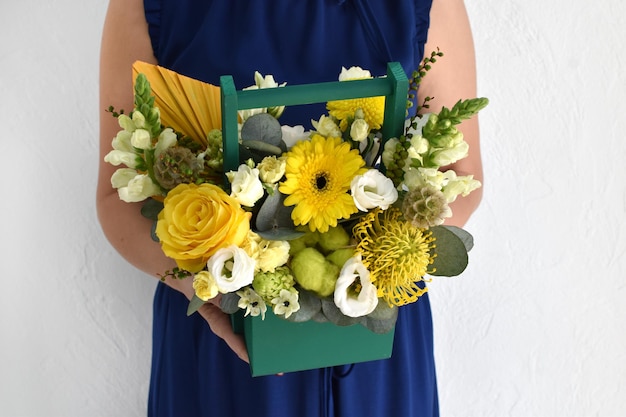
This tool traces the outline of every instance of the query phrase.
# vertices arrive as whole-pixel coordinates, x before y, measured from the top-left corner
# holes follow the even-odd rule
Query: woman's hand
[[[234,333],[232,329],[230,317],[220,309],[219,304],[221,296],[218,296],[203,305],[199,308],[198,312],[207,322],[214,334],[223,339],[239,358],[248,363],[249,363],[249,357],[243,336]]]

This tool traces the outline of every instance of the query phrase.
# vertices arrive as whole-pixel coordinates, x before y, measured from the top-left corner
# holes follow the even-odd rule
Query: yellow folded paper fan
[[[133,64],[133,81],[139,73],[143,73],[149,81],[155,100],[155,106],[159,108],[162,124],[186,135],[206,147],[207,142],[206,138],[209,131],[221,128],[220,87],[185,76],[160,66],[138,61]]]

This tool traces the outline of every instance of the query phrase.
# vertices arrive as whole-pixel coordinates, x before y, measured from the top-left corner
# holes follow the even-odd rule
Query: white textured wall
[[[621,0],[467,1],[474,28],[479,63],[480,93],[492,101],[481,117],[486,178],[484,205],[467,226],[477,240],[470,267],[462,277],[437,280],[430,285],[434,308],[442,416],[626,416],[626,258],[626,143],[623,132],[626,89],[625,28],[626,3]],[[3,268],[0,281],[0,416],[144,416],[150,351],[151,298],[154,282],[126,265],[109,247],[96,224],[94,202],[97,156],[97,64],[99,40],[106,2],[70,0],[0,2],[0,121],[3,159],[0,165],[0,254]]]

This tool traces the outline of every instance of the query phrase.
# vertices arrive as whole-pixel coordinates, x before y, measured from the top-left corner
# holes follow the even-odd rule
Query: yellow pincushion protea
[[[353,119],[357,109],[361,109],[364,114],[364,119],[371,129],[377,130],[381,128],[384,118],[385,96],[372,97],[333,101],[327,102],[327,107],[329,114],[340,121],[340,127],[343,132],[347,129],[349,119]]]
[[[365,162],[356,150],[351,149],[350,145],[335,137],[326,138],[315,133],[309,141],[302,141],[296,144],[287,154],[285,174],[286,179],[279,187],[279,191],[287,196],[284,203],[287,206],[295,206],[291,216],[296,225],[307,225],[311,231],[327,232],[329,228],[337,225],[338,219],[346,219],[358,211],[352,196],[348,193],[352,179],[357,175],[365,172],[364,166]]]
[[[428,267],[433,264],[434,257],[431,252],[434,247],[434,239],[431,232],[424,229],[416,228],[409,223],[400,219],[402,213],[394,207],[382,212],[378,209],[369,212],[353,229],[353,234],[358,242],[356,251],[362,255],[362,262],[370,272],[372,280],[378,291],[378,297],[383,298],[389,305],[401,306],[414,302],[428,290],[418,284],[423,281],[424,275],[429,272]]]

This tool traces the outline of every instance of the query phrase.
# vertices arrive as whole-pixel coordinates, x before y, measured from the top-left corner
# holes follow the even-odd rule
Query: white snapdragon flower
[[[407,150],[409,158],[413,158],[422,161],[422,155],[428,151],[429,147],[429,142],[424,137],[420,135],[416,135],[411,138],[409,142],[410,142],[410,146],[408,150]]]
[[[244,90],[252,90],[270,88],[277,88],[286,85],[286,83],[278,84],[272,75],[268,75],[264,76],[260,73],[257,70],[254,75],[255,84],[251,86],[244,88]],[[253,115],[266,112],[277,118],[281,116],[284,111],[285,106],[275,106],[277,107],[266,108],[262,108],[242,110],[238,112],[241,120],[243,122]]]
[[[351,191],[354,202],[358,209],[365,212],[372,208],[379,207],[385,210],[398,199],[398,193],[391,179],[387,177],[376,169],[370,169],[361,175],[357,175],[351,182]]]
[[[148,175],[142,174],[137,174],[135,171],[135,176],[129,181],[127,185],[118,188],[118,194],[121,200],[131,203],[132,202],[139,202],[153,196],[161,194],[161,191],[158,185],[154,183]],[[118,178],[116,182],[120,179]]]
[[[370,131],[368,123],[363,119],[355,119],[351,125],[350,132],[350,136],[354,142],[362,142],[366,140]]]
[[[306,131],[302,125],[292,126],[283,125],[281,128],[282,134],[282,138],[287,147],[287,148],[291,148],[298,142],[302,140],[308,140],[310,132]]]
[[[157,143],[155,147],[155,156],[159,156],[167,149],[173,146],[177,143],[177,136],[171,128],[165,128],[159,136]]]
[[[420,188],[428,185],[440,191],[447,183],[447,179],[442,172],[439,171],[435,168],[415,168],[411,167],[406,172],[404,176],[404,184],[410,189]]]
[[[371,281],[369,272],[362,262],[360,253],[348,260],[343,266],[335,286],[334,297],[334,302],[343,314],[350,317],[360,317],[372,313],[378,304],[377,289]],[[356,280],[359,280],[361,288],[357,295],[352,288]]]
[[[274,184],[280,180],[284,176],[285,172],[286,164],[286,157],[277,157],[272,155],[264,158],[257,166],[259,172],[259,176],[262,182],[269,184]]]
[[[481,187],[480,181],[474,179],[473,175],[463,176],[457,176],[453,170],[448,170],[442,174],[445,176],[445,186],[443,186],[442,191],[449,204],[455,201],[458,195],[466,196],[476,189]]]
[[[127,115],[125,114],[121,114],[118,118],[118,123],[120,127],[126,131],[131,133],[137,128],[135,124],[131,118]],[[135,115],[136,113],[138,118],[139,116],[140,112],[135,112]]]
[[[152,148],[152,140],[150,134],[147,130],[143,129],[137,129],[132,133],[131,140],[131,145],[135,148],[146,150]]]
[[[431,155],[431,160],[439,166],[446,166],[466,157],[469,151],[469,144],[464,141],[460,141],[452,147],[434,151]]]
[[[343,66],[339,77],[339,81],[343,81],[363,79],[367,79],[372,78],[370,71],[362,69],[362,67],[354,66],[347,69]]]
[[[113,149],[104,157],[104,161],[111,164],[115,166],[124,165],[130,168],[136,168],[138,162],[136,153]]]
[[[252,168],[245,164],[239,166],[238,171],[231,171],[225,174],[231,184],[231,196],[235,198],[241,204],[248,207],[253,207],[256,202],[264,195],[264,191],[263,186],[259,178],[259,168]]]
[[[207,269],[212,274],[216,281],[218,289],[221,293],[227,293],[236,291],[247,285],[252,283],[254,276],[255,263],[253,259],[248,256],[244,250],[235,245],[232,245],[216,251],[207,262]]]
[[[398,138],[391,138],[386,141],[383,150],[382,157],[382,161],[385,166],[389,166],[389,164],[395,160],[394,155],[395,155],[396,147],[399,142]]]
[[[112,144],[113,149],[128,152],[135,152],[131,144],[132,133],[125,130],[120,130],[117,134],[115,138],[113,139]]]
[[[339,127],[332,118],[325,115],[322,115],[318,121],[311,120],[311,122],[316,131],[323,136],[328,137],[342,137],[342,133]]]

